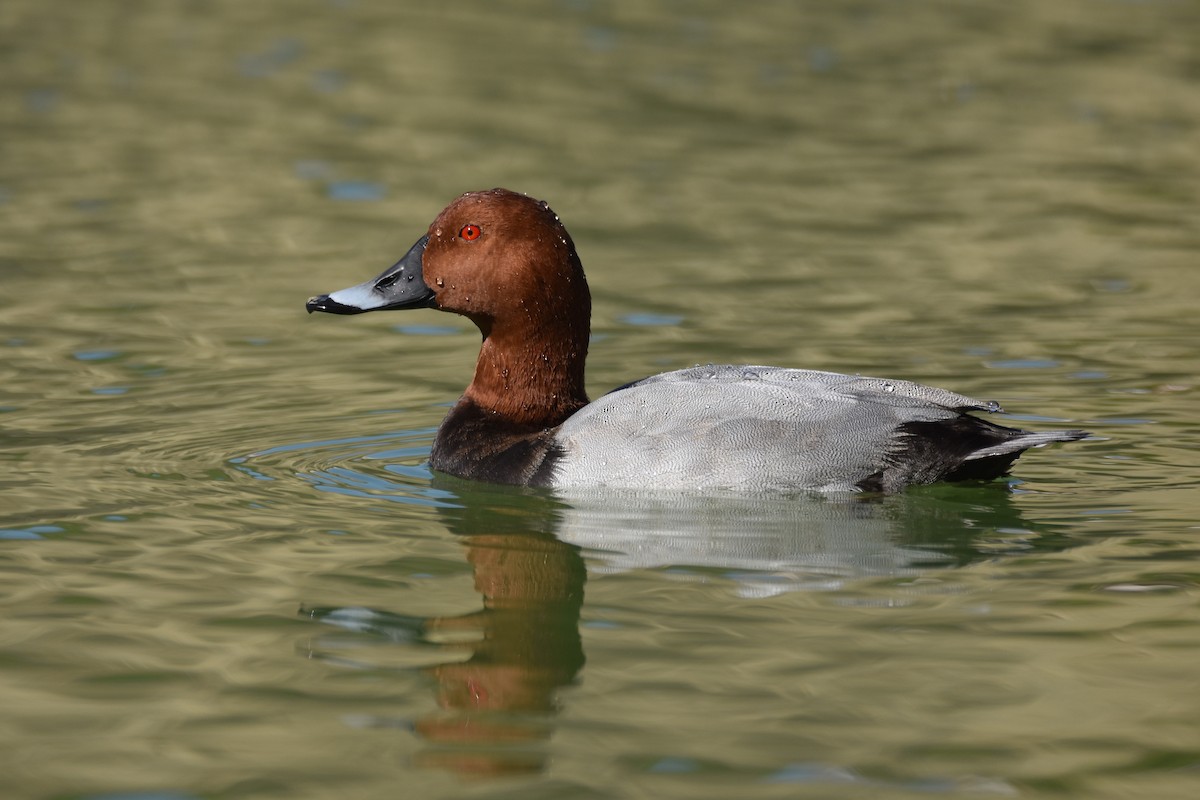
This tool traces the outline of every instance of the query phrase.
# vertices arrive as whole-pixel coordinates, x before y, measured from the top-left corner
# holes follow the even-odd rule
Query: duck
[[[579,255],[566,227],[546,202],[502,188],[464,193],[446,207],[402,258],[374,279],[306,300],[306,311],[348,315],[385,310],[433,309],[463,315],[477,326],[482,337],[473,378],[437,429],[428,463],[432,470],[473,481],[549,488],[761,492],[899,492],[910,486],[938,482],[984,481],[1002,477],[1024,450],[1088,437],[1083,430],[1030,431],[998,425],[974,413],[1001,413],[1000,405],[909,381],[785,367],[742,365],[701,365],[630,381],[591,402],[585,390],[585,365],[590,337],[591,296]]]

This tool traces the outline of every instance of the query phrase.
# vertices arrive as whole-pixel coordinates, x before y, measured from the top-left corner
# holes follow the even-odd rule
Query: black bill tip
[[[309,298],[305,304],[305,308],[309,313],[320,312],[344,315],[350,315],[364,313],[365,309],[345,305],[334,300],[327,294]]]

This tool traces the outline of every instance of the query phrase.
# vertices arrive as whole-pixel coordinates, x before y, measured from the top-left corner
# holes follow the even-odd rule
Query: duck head
[[[464,396],[483,407],[502,411],[512,417],[541,422],[559,417],[586,402],[583,376],[590,325],[591,294],[571,236],[548,204],[518,193],[499,188],[463,194],[444,209],[404,257],[373,280],[307,300],[306,310],[338,314],[357,314],[369,311],[431,308],[461,314],[474,322],[484,336],[474,380]]]

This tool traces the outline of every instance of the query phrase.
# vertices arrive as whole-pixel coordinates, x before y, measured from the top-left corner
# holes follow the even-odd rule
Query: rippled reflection
[[[540,503],[546,518],[540,522],[524,503],[510,528],[490,522],[482,534],[478,523],[485,519],[474,506],[442,506],[442,517],[452,532],[461,535],[483,607],[459,616],[415,618],[387,611],[361,608],[303,608],[301,613],[319,621],[404,646],[434,649],[438,663],[420,668],[433,681],[439,712],[411,722],[412,729],[429,745],[418,757],[418,763],[466,773],[496,775],[542,770],[548,756],[540,746],[552,733],[557,690],[573,681],[585,662],[578,624],[587,574],[579,550],[540,530],[553,525],[554,507]],[[337,660],[338,654],[314,649],[309,656]]]
[[[882,577],[915,582],[926,571],[962,566],[1006,552],[1053,551],[1071,543],[1048,526],[1030,526],[1013,506],[1009,486],[956,487],[885,498],[844,497],[704,496],[599,491],[562,497],[523,488],[486,486],[436,474],[427,490],[417,491],[342,467],[321,473],[346,490],[404,503],[427,502],[424,492],[437,493],[437,515],[448,531],[461,539],[481,608],[454,616],[412,616],[402,608],[305,606],[301,615],[388,648],[411,651],[399,660],[426,677],[439,710],[416,719],[362,718],[353,724],[410,729],[425,743],[415,763],[468,774],[493,776],[545,770],[549,756],[545,745],[556,728],[561,690],[580,679],[586,659],[579,625],[586,581],[629,570],[656,570],[674,579],[724,583],[742,598],[763,598],[791,591],[825,591],[843,588],[848,581]],[[372,668],[371,660],[348,660],[336,644],[316,637],[306,655],[343,668]],[[386,438],[342,443],[339,447],[395,444]]]

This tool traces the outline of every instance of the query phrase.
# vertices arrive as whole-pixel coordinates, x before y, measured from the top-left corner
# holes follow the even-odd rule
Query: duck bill
[[[422,266],[423,253],[430,239],[427,235],[417,241],[402,259],[372,280],[327,294],[310,298],[306,303],[306,308],[309,313],[316,311],[345,315],[356,314],[379,310],[435,307],[435,294],[423,281]]]

